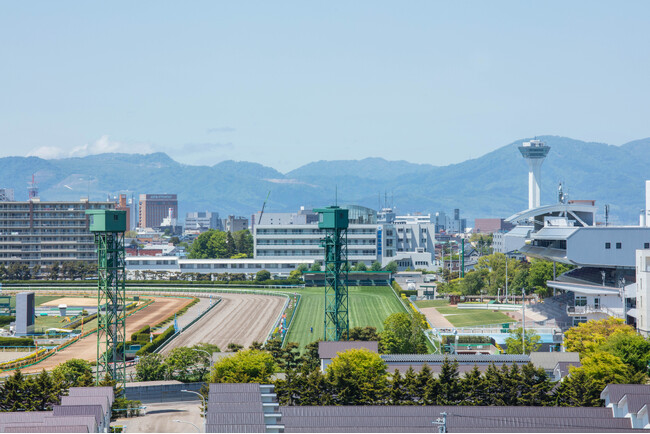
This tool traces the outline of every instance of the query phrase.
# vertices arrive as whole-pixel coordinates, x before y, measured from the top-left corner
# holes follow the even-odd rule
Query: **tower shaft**
[[[541,167],[544,160],[550,150],[550,146],[545,145],[544,143],[538,140],[532,140],[529,142],[525,142],[518,148],[522,155],[529,165],[529,170],[528,179],[529,183],[528,196],[528,208],[530,209],[539,207],[541,203]]]

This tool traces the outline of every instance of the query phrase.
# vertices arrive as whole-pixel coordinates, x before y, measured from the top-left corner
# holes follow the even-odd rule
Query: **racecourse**
[[[383,331],[383,323],[386,318],[393,313],[406,312],[390,287],[386,286],[371,286],[367,287],[350,287],[348,304],[350,327],[363,326],[369,326],[376,327],[378,332]],[[324,321],[325,291],[324,287],[316,287],[312,288],[305,288],[297,291],[301,296],[299,307],[291,325],[285,342],[298,342],[301,348],[312,342],[324,338]]]

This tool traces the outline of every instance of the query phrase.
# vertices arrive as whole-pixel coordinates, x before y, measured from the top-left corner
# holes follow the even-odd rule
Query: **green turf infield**
[[[405,312],[403,307],[394,294],[391,288],[386,286],[374,286],[370,287],[349,287],[349,311],[350,327],[362,326],[360,327],[371,326],[376,327],[378,332],[383,330],[383,321],[390,315],[394,313]],[[285,342],[298,342],[301,348],[310,343],[324,337],[324,287],[315,287],[313,288],[305,288],[297,291],[301,296],[301,301]],[[313,326],[313,333],[309,330]]]
[[[436,307],[437,311],[446,316],[444,317],[456,327],[470,327],[474,326],[498,324],[509,322],[515,322],[515,320],[500,312],[494,312],[490,310],[472,309],[460,309],[456,307]]]

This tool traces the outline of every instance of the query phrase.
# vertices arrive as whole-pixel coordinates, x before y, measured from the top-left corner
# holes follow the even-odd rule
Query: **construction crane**
[[[265,200],[263,204],[257,224],[259,225],[261,224],[261,220],[263,215],[266,204],[270,195],[270,191],[269,191]]]

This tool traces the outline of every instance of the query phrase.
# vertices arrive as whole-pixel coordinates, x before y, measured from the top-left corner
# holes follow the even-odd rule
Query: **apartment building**
[[[88,218],[84,212],[89,209],[115,209],[115,204],[111,202],[91,202],[84,200],[78,202],[48,201],[33,200],[24,202],[0,202],[0,262],[6,266],[16,263],[25,264],[31,267],[35,265],[48,266],[56,262],[75,261],[96,262],[97,258],[93,235],[88,228]]]

